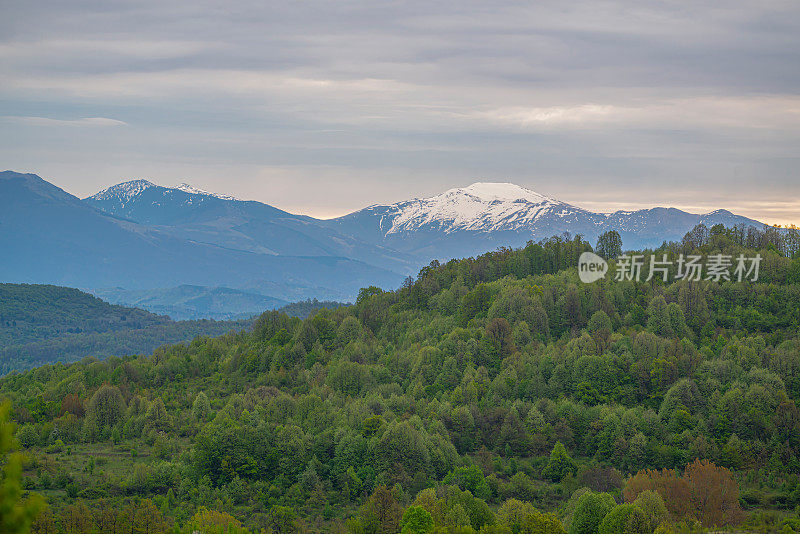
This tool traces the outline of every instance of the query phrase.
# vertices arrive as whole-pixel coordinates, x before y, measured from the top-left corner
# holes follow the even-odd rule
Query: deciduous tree
[[[597,245],[595,249],[596,253],[606,259],[616,258],[622,254],[622,240],[620,235],[616,230],[611,230],[605,232],[598,237]]]
[[[96,391],[89,401],[88,410],[89,414],[101,429],[102,428],[114,426],[123,416],[125,408],[125,403],[119,388],[108,384],[104,384]]]
[[[697,459],[686,467],[685,477],[691,489],[691,499],[692,505],[698,519],[707,527],[737,524],[742,521],[744,515],[739,504],[739,491],[738,484],[729,470],[718,466],[706,460]]]
[[[615,507],[605,516],[599,527],[599,534],[651,534],[650,523],[642,510],[631,504],[626,503]]]
[[[434,526],[434,522],[430,513],[424,508],[420,506],[410,506],[403,515],[400,523],[401,529],[401,534],[426,534],[433,531]]]
[[[192,408],[192,415],[195,420],[201,423],[207,421],[211,414],[211,408],[209,399],[205,392],[201,391],[196,395]]]
[[[615,502],[612,496],[607,493],[596,493],[590,491],[582,495],[578,500],[569,529],[569,534],[598,534],[600,525],[608,512],[614,508]]]

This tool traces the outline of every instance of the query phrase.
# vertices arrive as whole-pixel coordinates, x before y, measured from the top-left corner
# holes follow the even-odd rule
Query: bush
[[[31,424],[27,424],[20,427],[16,436],[20,444],[24,448],[28,448],[39,444],[39,435],[35,425]]]
[[[508,483],[502,485],[501,493],[504,498],[514,498],[526,501],[535,501],[538,495],[534,482],[528,475],[522,472],[518,472],[512,476]]]
[[[65,446],[64,442],[62,440],[58,439],[51,445],[46,448],[46,452],[50,453],[54,453],[63,451]]]
[[[102,489],[98,488],[87,488],[78,492],[77,491],[77,496],[83,499],[88,499],[86,500],[105,498],[109,496],[108,492]],[[69,493],[69,487],[68,490]]]

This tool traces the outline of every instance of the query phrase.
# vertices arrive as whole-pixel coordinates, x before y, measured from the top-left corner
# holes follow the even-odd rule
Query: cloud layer
[[[38,172],[74,193],[85,195],[122,180],[143,175],[164,183],[182,181],[316,215],[335,215],[373,203],[432,193],[480,179],[514,182],[586,207],[674,205],[706,209],[725,207],[772,222],[800,223],[800,191],[797,167],[800,155],[800,9],[795,2],[727,2],[724,7],[685,2],[642,3],[633,1],[460,3],[336,1],[281,2],[137,1],[23,2],[5,1],[0,26],[0,155],[6,168]]]

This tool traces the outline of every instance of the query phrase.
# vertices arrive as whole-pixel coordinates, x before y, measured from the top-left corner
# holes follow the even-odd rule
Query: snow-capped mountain
[[[401,273],[414,273],[418,267],[433,258],[444,259],[474,255],[502,246],[521,246],[531,240],[537,241],[567,232],[594,241],[601,232],[613,229],[621,233],[624,246],[634,248],[657,246],[666,240],[678,240],[696,224],[762,225],[756,221],[719,210],[706,214],[692,214],[673,208],[657,208],[609,213],[595,213],[512,183],[479,182],[426,198],[416,198],[387,205],[374,205],[336,219],[324,220],[289,213],[259,202],[238,200],[232,196],[210,193],[184,183],[174,188],[163,187],[146,180],[134,180],[116,185],[87,198],[85,202],[104,212],[152,226],[184,238],[264,254],[282,255],[339,256],[353,258]]]
[[[185,183],[184,182],[174,188],[175,189],[194,195],[212,196],[223,200],[227,200],[236,201],[241,200],[237,198],[232,196],[213,193],[197,188],[189,184]]]
[[[602,232],[613,229],[621,233],[625,248],[655,247],[666,240],[678,240],[697,223],[760,226],[759,222],[719,210],[706,214],[692,214],[673,208],[657,208],[609,213],[596,213],[511,183],[479,182],[426,198],[416,198],[387,205],[374,205],[336,219],[320,220],[289,213],[259,202],[237,200],[233,197],[205,192],[186,184],[173,188],[162,187],[145,180],[135,180],[114,186],[84,200],[102,211],[161,229],[190,240],[260,253],[278,255],[339,256],[353,258],[400,273],[411,274],[434,258],[442,260],[474,255],[503,246],[516,247],[564,233],[580,235],[593,242]]]
[[[123,208],[131,199],[137,196],[147,189],[156,186],[151,182],[144,179],[138,179],[121,183],[105,189],[90,197],[94,202],[100,202],[115,203]]]
[[[762,226],[758,222],[721,210],[701,215],[670,208],[595,213],[510,183],[480,182],[433,196],[366,208],[336,219],[324,220],[293,214],[262,203],[209,193],[185,184],[171,189],[144,179],[120,183],[82,201],[34,175],[0,172],[0,242],[8,260],[0,263],[0,280],[57,284],[96,289],[113,287],[121,295],[153,291],[174,305],[180,292],[169,289],[186,284],[200,286],[199,295],[218,294],[227,288],[294,301],[311,297],[349,300],[364,286],[398,287],[405,275],[415,274],[433,259],[446,260],[480,254],[501,247],[516,247],[568,232],[594,242],[599,234],[612,228],[620,232],[626,250],[656,246],[667,240],[678,240],[697,223]]]
[[[181,191],[190,195],[194,195],[208,197],[214,197],[223,200],[229,200],[234,201],[239,199],[231,196],[213,193],[197,188],[185,182],[177,186],[170,188],[159,186],[145,179],[136,179],[117,184],[101,191],[85,200],[95,202],[109,202],[124,205],[139,196],[146,190],[152,188],[157,188],[164,195],[173,190]]]
[[[227,202],[239,201],[233,197],[210,193],[184,183],[176,187],[164,187],[143,179],[137,179],[115,185],[85,199],[86,203],[104,212],[143,223],[156,225],[173,224],[176,220],[180,220],[189,213],[224,208]]]
[[[394,210],[384,215],[381,221],[381,228],[387,228],[386,235],[404,232],[412,232],[421,228],[436,227],[443,232],[468,231],[488,232],[514,230],[529,227],[541,218],[550,216],[562,218],[573,212],[582,210],[511,183],[493,183],[479,182],[464,188],[454,188],[431,198],[410,200],[393,205]]]
[[[762,226],[758,222],[721,210],[702,215],[688,213],[672,208],[656,208],[633,211],[619,211],[609,214],[592,212],[511,183],[478,182],[463,188],[454,188],[433,197],[403,201],[389,205],[375,205],[333,220],[329,224],[343,232],[368,242],[376,243],[418,256],[442,259],[474,255],[501,246],[522,246],[530,240],[536,241],[567,232],[574,236],[579,234],[593,242],[604,230],[619,230],[625,247],[636,248],[656,246],[664,241],[678,240],[695,225],[701,222],[711,225],[721,222],[729,226],[739,224]]]

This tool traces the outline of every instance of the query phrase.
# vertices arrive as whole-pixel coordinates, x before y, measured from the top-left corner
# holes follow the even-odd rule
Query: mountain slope
[[[155,313],[167,315],[176,320],[208,318],[219,320],[227,320],[247,318],[260,314],[267,310],[275,309],[287,305],[288,301],[250,292],[222,287],[209,288],[201,286],[182,285],[174,288],[161,288],[145,290],[129,290],[118,288],[95,290],[94,294],[110,302],[131,305]]]
[[[453,189],[429,198],[408,200],[389,205],[370,207],[327,222],[332,227],[365,241],[379,244],[419,256],[443,259],[473,255],[501,246],[520,246],[530,240],[536,241],[567,232],[595,240],[599,234],[612,229],[620,232],[626,249],[660,245],[663,241],[678,240],[696,224],[703,223],[709,226],[715,224],[763,226],[759,222],[721,210],[703,215],[692,214],[673,208],[656,208],[627,212],[619,211],[612,214],[595,213],[509,183],[476,183],[467,187]]]
[[[382,246],[363,242],[348,235],[340,233],[314,218],[289,213],[259,202],[238,200],[232,197],[212,194],[184,184],[175,188],[162,187],[145,180],[136,180],[116,185],[87,198],[84,202],[104,212],[156,228],[171,235],[192,240],[260,254],[287,256],[326,256],[351,258],[383,268],[403,273],[415,272],[416,259]]]
[[[351,259],[333,256],[299,257],[268,255],[192,241],[155,227],[146,226],[101,212],[35,175],[9,172],[0,173],[0,248],[6,256],[0,264],[0,281],[47,283],[86,288],[121,287],[128,289],[148,289],[186,284],[216,287],[287,287],[287,293],[300,293],[303,298],[313,297],[346,299],[356,294],[361,286],[375,284],[390,288],[399,284],[401,275]],[[297,300],[296,294],[284,300]]]
[[[113,305],[77,289],[48,285],[39,285],[0,283],[0,345],[17,344],[43,340],[69,333],[98,333],[129,329],[141,329],[170,322],[169,318],[153,314],[144,310]]]
[[[190,341],[198,335],[215,336],[250,326],[250,321],[174,321],[164,315],[156,315],[141,309],[113,305],[77,289],[48,285],[10,284],[2,283],[0,287],[0,374],[46,364],[76,361],[86,357],[105,358],[111,356],[123,357],[127,355],[150,353],[161,345]]]

